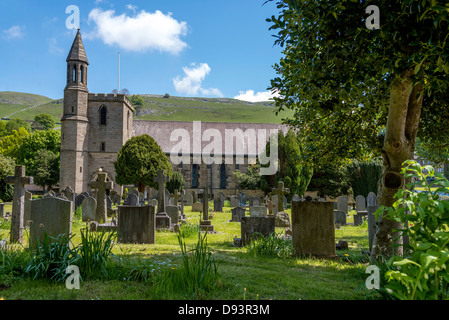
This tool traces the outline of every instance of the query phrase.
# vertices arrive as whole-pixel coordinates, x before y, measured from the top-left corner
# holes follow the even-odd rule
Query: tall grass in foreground
[[[283,238],[280,233],[271,233],[268,237],[264,237],[261,233],[254,233],[249,246],[249,252],[253,253],[256,256],[278,257],[281,258],[290,258],[294,256],[295,252],[291,240]]]
[[[162,278],[157,289],[164,290],[166,294],[173,293],[183,293],[187,295],[191,298],[201,298],[201,292],[206,293],[220,285],[221,281],[218,271],[218,266],[207,244],[207,233],[201,234],[201,231],[198,231],[198,240],[195,246],[192,250],[188,250],[185,240],[186,236],[182,227],[177,236],[181,251],[181,262],[177,267],[169,268],[162,274]]]

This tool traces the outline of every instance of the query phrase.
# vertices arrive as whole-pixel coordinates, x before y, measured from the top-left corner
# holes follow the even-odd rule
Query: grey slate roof
[[[78,30],[71,48],[67,58],[66,61],[78,61],[85,62],[89,64],[86,53],[84,47],[79,28]]]
[[[198,154],[198,150],[194,148],[195,141],[202,141],[198,145],[200,148],[199,152],[201,152],[217,138],[221,138],[221,149],[222,154],[245,155],[257,155],[257,149],[255,145],[248,145],[248,139],[243,139],[243,149],[237,150],[237,139],[227,142],[233,144],[233,153],[226,152],[226,141],[234,133],[239,140],[245,133],[250,136],[257,139],[258,133],[262,134],[264,147],[270,135],[270,130],[281,130],[285,133],[288,129],[287,125],[280,124],[258,123],[241,123],[219,122],[199,122],[195,123],[191,122],[173,121],[154,121],[134,120],[133,125],[133,136],[137,136],[147,134],[154,138],[161,147],[163,152],[167,154],[176,153],[183,147],[190,151],[190,154]],[[191,139],[185,140],[181,139],[180,134],[185,134]],[[216,146],[220,145],[219,140]],[[265,136],[263,133],[263,128],[265,131]]]

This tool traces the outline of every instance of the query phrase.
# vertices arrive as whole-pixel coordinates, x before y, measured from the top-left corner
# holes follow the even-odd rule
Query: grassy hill
[[[228,98],[203,98],[173,97],[165,98],[161,95],[140,94],[145,103],[141,106],[136,106],[135,119],[145,120],[198,121],[221,122],[275,123],[281,123],[283,118],[287,116],[292,116],[292,111],[284,111],[279,116],[275,116],[273,104],[269,102],[252,103]],[[0,92],[0,118],[19,118],[25,120],[33,120],[35,116],[41,113],[46,113],[52,115],[56,122],[59,122],[62,115],[63,107],[63,99],[54,100],[42,96],[30,94],[14,92]]]

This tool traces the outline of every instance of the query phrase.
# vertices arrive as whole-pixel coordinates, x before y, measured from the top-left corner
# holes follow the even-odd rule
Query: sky
[[[66,80],[66,59],[75,36],[78,23],[89,62],[88,75],[88,90],[93,93],[109,93],[118,88],[118,59],[120,51],[120,89],[126,88],[130,94],[152,94],[190,97],[233,98],[249,101],[267,101],[272,95],[268,89],[271,80],[276,76],[273,66],[282,56],[282,48],[274,45],[274,30],[268,30],[270,26],[266,19],[279,13],[274,1],[264,4],[265,0],[143,0],[137,1],[107,0],[71,1],[61,0],[0,0],[0,91],[15,91],[42,95],[55,99],[62,98]]]

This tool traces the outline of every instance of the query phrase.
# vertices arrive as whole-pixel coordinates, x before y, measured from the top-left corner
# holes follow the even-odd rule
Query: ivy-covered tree
[[[166,175],[172,175],[173,169],[167,157],[163,152],[161,148],[151,136],[144,134],[144,135],[133,137],[126,142],[119,151],[116,162],[114,162],[114,166],[116,173],[116,182],[121,185],[137,185],[140,192],[144,192],[145,186],[149,186],[158,189],[158,184],[154,181],[154,177],[158,174],[159,170],[164,170]]]
[[[404,161],[412,159],[419,126],[421,122],[420,135],[440,141],[448,139],[447,130],[438,132],[435,128],[446,126],[449,116],[448,112],[437,113],[446,106],[449,83],[449,36],[447,2],[439,0],[390,0],[368,1],[336,0],[325,1],[267,0],[275,1],[280,12],[278,17],[272,16],[268,21],[272,23],[271,30],[278,30],[275,43],[284,47],[283,56],[275,68],[278,76],[272,80],[270,89],[279,93],[278,97],[274,98],[277,111],[289,108],[295,111],[294,116],[285,121],[296,127],[309,148],[305,150],[314,162],[328,162],[374,155],[379,148],[383,159],[382,173],[378,191],[378,201],[380,205],[393,206],[395,193],[407,184],[401,172]],[[402,239],[395,237],[395,229],[401,229],[401,223],[381,217],[371,257],[375,259],[379,255],[401,254]],[[380,28],[373,30],[367,20],[374,11],[365,12],[370,5],[374,5],[380,15]],[[380,146],[377,142],[377,136],[381,128],[385,128],[385,138]]]

